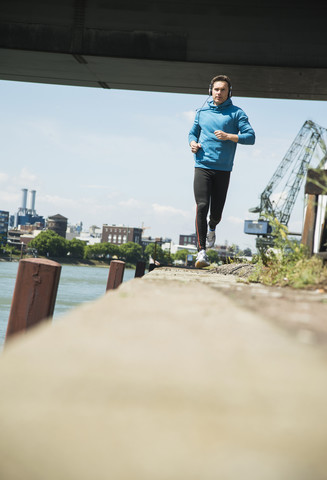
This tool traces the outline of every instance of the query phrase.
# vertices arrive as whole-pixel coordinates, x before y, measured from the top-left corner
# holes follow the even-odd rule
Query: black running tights
[[[207,221],[207,217],[210,206],[209,227],[213,230],[219,222],[220,222],[227,194],[231,172],[199,168],[195,168],[194,181],[194,193],[196,204],[196,218],[195,222],[198,250],[206,249]]]

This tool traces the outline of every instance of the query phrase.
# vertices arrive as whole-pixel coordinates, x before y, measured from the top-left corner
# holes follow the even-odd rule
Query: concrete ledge
[[[0,358],[0,478],[7,480],[87,480],[91,479],[172,480],[224,479],[279,480],[325,479],[327,432],[325,418],[327,395],[325,350],[302,344],[260,316],[238,306],[227,296],[198,280],[209,275],[205,272],[173,280],[159,268],[141,279],[132,280],[109,292],[98,301],[79,308],[52,325],[45,324],[8,343]]]

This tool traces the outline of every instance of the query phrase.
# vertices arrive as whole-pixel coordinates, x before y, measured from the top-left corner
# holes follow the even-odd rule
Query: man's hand
[[[193,140],[190,144],[191,149],[192,153],[197,153],[197,151],[201,148],[201,144],[194,141]]]
[[[234,134],[229,134],[224,132],[220,130],[216,130],[215,132],[214,130],[214,135],[216,136],[218,140],[220,140],[224,141],[229,140],[236,143],[238,142],[238,135]]]

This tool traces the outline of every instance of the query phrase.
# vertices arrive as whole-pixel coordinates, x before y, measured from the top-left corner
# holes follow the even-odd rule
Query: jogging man
[[[194,193],[196,204],[196,217],[195,221],[198,253],[195,265],[196,269],[209,265],[206,249],[214,246],[216,225],[220,222],[227,194],[237,143],[248,145],[253,145],[255,141],[255,134],[244,111],[240,108],[233,105],[231,98],[232,94],[232,87],[230,79],[225,75],[218,75],[211,80],[209,88],[209,96],[213,97],[207,101],[207,105],[197,111],[193,125],[189,133],[189,143],[195,158]],[[207,216],[210,208],[209,224],[207,224]]]

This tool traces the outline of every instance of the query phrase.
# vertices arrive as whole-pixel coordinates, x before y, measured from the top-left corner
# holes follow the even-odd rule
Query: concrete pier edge
[[[231,297],[243,288],[234,277],[214,276],[205,271],[181,272],[155,268],[151,273],[123,284],[96,301],[77,308],[50,325],[45,323],[9,341],[0,357],[0,478],[35,480],[66,478],[76,480],[117,478],[124,479],[240,479],[325,479],[325,449],[327,438],[325,415],[327,396],[326,369],[326,349],[302,341],[261,314],[244,308]],[[231,295],[223,293],[224,289],[235,293]]]

